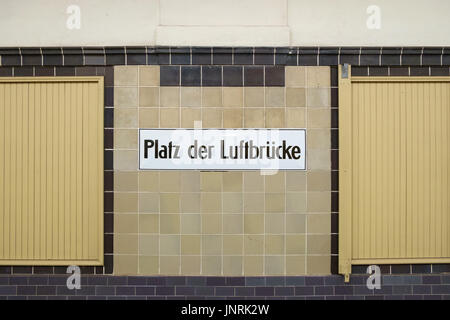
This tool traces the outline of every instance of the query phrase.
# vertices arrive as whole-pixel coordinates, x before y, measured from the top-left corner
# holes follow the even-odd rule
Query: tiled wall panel
[[[115,234],[114,241],[114,270],[115,274],[174,275],[293,275],[330,273],[331,190],[330,135],[331,118],[330,67],[245,66],[241,67],[169,66],[116,66],[114,89],[115,122],[114,157],[115,182],[114,189]],[[192,171],[138,171],[138,128],[193,128],[199,126],[206,128],[307,128],[308,150],[308,171],[281,171],[269,175],[255,171],[212,172]]]

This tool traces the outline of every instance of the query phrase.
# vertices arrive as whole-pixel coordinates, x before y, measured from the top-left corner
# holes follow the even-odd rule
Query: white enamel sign
[[[139,169],[168,170],[306,170],[306,129],[140,129],[139,140]]]

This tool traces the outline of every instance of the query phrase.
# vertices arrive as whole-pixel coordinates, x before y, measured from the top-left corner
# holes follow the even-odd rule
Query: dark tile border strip
[[[441,66],[450,65],[450,47],[423,47],[419,48],[405,47],[268,47],[159,47],[142,47],[90,47],[14,48],[0,48],[0,54],[3,66],[25,66],[29,65],[58,66],[107,65],[135,65],[139,64],[146,65],[281,65],[287,66],[310,65],[321,65],[328,66],[346,63],[362,66]]]
[[[113,232],[114,228],[113,207],[113,188],[114,182],[113,159],[114,115],[113,100],[114,71],[113,67],[108,67],[102,66],[98,67],[92,66],[75,67],[33,66],[16,66],[12,67],[0,67],[0,77],[11,76],[104,76],[104,266],[98,267],[90,266],[80,267],[82,274],[113,274]],[[65,274],[67,267],[63,266],[0,266],[0,274]],[[35,50],[28,51],[34,54]]]
[[[189,300],[236,299],[242,300],[246,299],[263,300],[273,299],[324,300],[370,300],[374,299],[385,300],[407,300],[411,299],[420,300],[450,300],[450,274],[444,275],[382,275],[381,282],[381,289],[369,290],[366,285],[367,275],[352,275],[349,283],[345,283],[342,276],[333,275],[329,276],[261,277],[193,277],[189,276],[165,277],[133,276],[96,276],[81,274],[81,290],[69,290],[66,286],[67,275],[34,275],[30,276],[18,275],[0,276],[0,300],[32,300],[36,299],[47,300],[61,299],[66,300],[79,299],[83,300],[142,299],[146,300],[163,299]]]

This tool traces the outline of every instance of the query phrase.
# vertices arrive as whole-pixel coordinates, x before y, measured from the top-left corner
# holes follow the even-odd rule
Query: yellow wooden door
[[[103,265],[103,77],[39,77],[17,78],[0,78],[0,265]]]
[[[450,113],[450,77],[354,77],[340,78],[340,117],[339,122],[340,142],[340,271],[349,275],[351,264],[436,263],[450,261],[450,224],[449,189],[450,173],[449,169]]]

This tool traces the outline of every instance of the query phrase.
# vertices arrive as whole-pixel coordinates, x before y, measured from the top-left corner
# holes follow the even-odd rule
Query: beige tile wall
[[[286,67],[286,87],[159,87],[159,66],[116,66],[115,70],[114,191],[114,274],[177,275],[293,275],[330,274],[330,180],[330,67]],[[282,171],[271,174],[256,172],[138,171],[138,128],[191,128],[200,124],[204,128],[307,128],[307,171]]]

